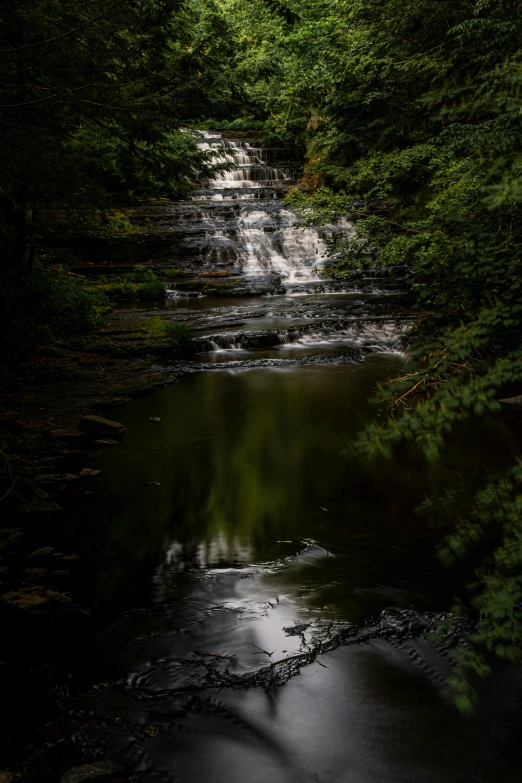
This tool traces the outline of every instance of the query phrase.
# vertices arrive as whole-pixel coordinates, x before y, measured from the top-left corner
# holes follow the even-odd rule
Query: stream
[[[198,206],[198,252],[202,268],[225,269],[244,280],[246,296],[232,299],[189,295],[172,284],[166,309],[173,319],[195,325],[196,354],[182,365],[186,375],[175,385],[127,405],[111,415],[127,426],[127,437],[89,465],[102,471],[90,480],[89,494],[75,497],[66,544],[91,566],[83,590],[96,610],[108,619],[95,640],[92,657],[105,680],[120,683],[76,698],[67,704],[79,734],[91,737],[146,783],[436,783],[507,782],[522,780],[518,742],[520,703],[510,670],[482,687],[480,707],[473,718],[464,718],[442,696],[450,666],[447,651],[426,639],[434,617],[446,611],[473,571],[443,568],[435,552],[451,520],[416,516],[415,510],[427,493],[455,486],[463,475],[487,467],[495,454],[515,452],[517,445],[505,424],[495,419],[465,429],[452,439],[442,462],[432,466],[405,452],[392,462],[362,463],[349,448],[356,434],[375,416],[386,419],[387,411],[368,402],[377,385],[401,374],[405,359],[402,338],[411,321],[403,291],[405,273],[355,275],[351,283],[335,284],[320,277],[331,235],[351,228],[345,223],[318,232],[292,228],[295,217],[280,201],[293,172],[277,167],[256,140],[232,141],[215,132],[201,132],[201,146],[224,151],[234,168],[172,208],[172,220]]]

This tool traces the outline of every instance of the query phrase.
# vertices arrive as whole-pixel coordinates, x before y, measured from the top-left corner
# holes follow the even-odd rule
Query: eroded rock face
[[[121,423],[98,416],[92,415],[82,417],[80,424],[80,429],[85,433],[92,436],[102,437],[104,436],[121,437],[126,433],[126,428]]]

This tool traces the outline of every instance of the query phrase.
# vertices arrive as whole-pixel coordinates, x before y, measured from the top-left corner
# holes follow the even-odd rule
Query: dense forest
[[[5,0],[0,19],[0,112],[1,328],[4,372],[11,377],[27,348],[91,330],[103,321],[108,301],[59,268],[41,247],[41,237],[52,221],[108,235],[127,230],[118,217],[118,208],[152,198],[181,199],[197,182],[227,167],[199,147],[190,129],[254,130],[274,146],[290,146],[305,163],[300,183],[286,198],[306,226],[319,227],[344,216],[354,222],[355,234],[335,241],[336,264],[325,273],[335,280],[345,280],[355,268],[404,265],[413,271],[411,289],[419,319],[408,337],[410,357],[403,376],[379,390],[376,402],[390,405],[387,424],[381,418],[361,433],[354,448],[361,459],[389,459],[405,448],[435,463],[443,453],[447,439],[467,420],[472,422],[501,410],[500,399],[522,392],[522,244],[521,7],[515,0],[121,0],[113,2],[60,0]],[[455,525],[439,555],[448,563],[481,553],[476,580],[455,611],[478,618],[469,644],[454,651],[458,664],[448,685],[461,710],[472,709],[475,677],[489,674],[492,658],[519,659],[522,641],[522,466],[518,462],[461,484],[453,494],[428,498],[419,510],[418,525],[423,526],[422,511],[454,513]]]

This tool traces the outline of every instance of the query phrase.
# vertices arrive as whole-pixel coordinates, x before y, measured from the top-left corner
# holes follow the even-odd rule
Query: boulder
[[[82,417],[80,424],[80,429],[89,436],[102,437],[104,436],[119,437],[124,436],[126,429],[121,423],[98,416],[90,415]]]
[[[0,783],[14,783],[14,775],[12,774],[10,770],[0,770]]]
[[[60,783],[84,783],[84,781],[94,781],[116,774],[121,771],[121,767],[111,760],[107,759],[73,768],[64,773],[60,780]]]

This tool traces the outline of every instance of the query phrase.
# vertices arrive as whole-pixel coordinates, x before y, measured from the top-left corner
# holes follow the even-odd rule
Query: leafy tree
[[[116,199],[163,195],[176,196],[186,191],[197,174],[211,171],[209,156],[198,149],[191,134],[181,132],[187,120],[217,112],[234,99],[235,89],[226,76],[228,51],[226,25],[214,0],[114,0],[106,4],[98,0],[81,3],[71,0],[6,0],[0,22],[0,71],[2,86],[0,97],[0,222],[3,266],[19,271],[32,268],[35,236],[44,210],[50,207],[71,210],[93,207],[106,211]]]

